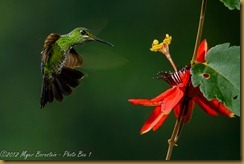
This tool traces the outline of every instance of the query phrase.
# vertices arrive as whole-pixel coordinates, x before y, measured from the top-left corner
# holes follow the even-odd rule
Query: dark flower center
[[[184,67],[178,71],[177,72],[173,72],[169,71],[170,72],[162,71],[158,72],[157,74],[162,76],[158,77],[155,78],[157,79],[161,79],[167,82],[169,85],[174,86],[182,83],[183,82],[182,79],[182,74],[183,74],[188,70],[191,68],[188,66],[186,66]]]

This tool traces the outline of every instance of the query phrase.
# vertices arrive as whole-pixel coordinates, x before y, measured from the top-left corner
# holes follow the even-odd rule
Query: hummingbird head
[[[70,33],[77,35],[75,36],[79,36],[80,39],[81,37],[81,43],[87,42],[90,41],[96,41],[106,44],[110,46],[114,46],[114,45],[108,42],[97,37],[89,30],[83,27],[79,27],[75,29]]]

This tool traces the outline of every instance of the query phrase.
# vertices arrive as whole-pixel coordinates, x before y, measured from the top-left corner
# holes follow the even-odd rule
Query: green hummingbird
[[[63,100],[63,95],[71,95],[72,91],[71,87],[74,88],[79,85],[79,80],[85,77],[83,73],[75,69],[76,68],[81,66],[83,61],[81,57],[74,48],[77,45],[81,45],[90,41],[97,41],[108,45],[113,46],[112,44],[97,37],[93,34],[87,29],[82,27],[78,27],[71,31],[70,33],[63,35],[53,33],[49,34],[44,42],[43,49],[41,53],[42,57],[41,58],[41,63],[42,83],[41,94],[40,107],[43,108],[47,102],[51,103],[55,98],[58,102]]]

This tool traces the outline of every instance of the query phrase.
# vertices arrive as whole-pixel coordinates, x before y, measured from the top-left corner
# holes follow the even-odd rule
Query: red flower
[[[150,100],[148,99],[129,99],[129,102],[136,105],[138,104],[146,106],[155,106],[155,109],[146,121],[141,129],[140,133],[145,133],[152,129],[155,131],[160,127],[169,115],[173,108],[176,118],[179,118],[181,112],[183,112],[182,110],[186,105],[187,109],[183,114],[184,116],[184,121],[185,123],[189,121],[191,117],[195,102],[199,106],[206,112],[210,115],[215,116],[219,113],[229,117],[233,117],[234,113],[229,110],[220,102],[216,98],[210,101],[206,99],[200,91],[198,87],[194,88],[191,83],[190,78],[190,67],[185,67],[177,72],[170,73],[164,72],[159,72],[162,76],[161,78],[170,84],[172,87],[158,96]],[[205,57],[208,48],[206,40],[203,40],[198,49],[197,58],[197,62],[205,62]]]

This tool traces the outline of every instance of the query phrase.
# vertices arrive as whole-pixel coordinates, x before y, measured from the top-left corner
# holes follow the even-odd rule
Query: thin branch
[[[170,160],[173,149],[174,146],[178,146],[176,144],[177,140],[176,136],[177,136],[179,128],[179,120],[177,119],[175,124],[173,132],[170,139],[168,141],[169,146],[168,149],[166,157],[166,160]]]
[[[188,87],[187,87],[185,92],[185,96],[184,96],[182,105],[180,111],[179,117],[176,121],[171,137],[168,141],[169,145],[166,157],[166,160],[170,160],[173,149],[174,146],[178,146],[176,144],[179,138],[179,136],[184,124],[188,110],[189,100],[187,95],[188,89]],[[201,9],[199,22],[195,45],[193,56],[191,61],[191,65],[193,65],[196,60],[197,50],[198,47],[200,43],[201,39],[204,22],[206,7],[207,0],[202,0],[202,4]],[[177,69],[173,67],[175,70]]]
[[[174,145],[175,146],[177,146],[177,144],[176,144],[179,138],[179,136],[185,121],[187,113],[188,113],[189,101],[189,99],[187,95],[188,95],[188,85],[185,91],[186,94],[185,95],[183,98],[182,106],[181,107],[179,116],[177,120],[176,121],[173,132],[172,133],[171,137],[168,141],[169,145],[166,157],[166,160],[170,160]]]
[[[202,0],[202,4],[201,9],[199,22],[197,35],[196,38],[195,46],[194,51],[191,62],[191,66],[192,65],[195,63],[197,54],[197,50],[201,40],[202,33],[204,22],[205,13],[206,9],[207,0]]]

